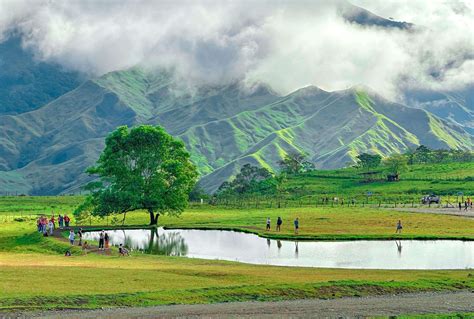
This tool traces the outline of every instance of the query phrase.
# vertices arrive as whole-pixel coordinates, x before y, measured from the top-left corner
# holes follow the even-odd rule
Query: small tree
[[[374,155],[366,153],[363,153],[357,156],[357,166],[360,168],[365,169],[368,171],[371,169],[377,168],[380,165],[382,158],[380,155],[376,154]]]
[[[405,170],[406,170],[408,163],[408,159],[406,155],[400,154],[394,154],[384,160],[384,164],[392,175],[398,175]]]
[[[413,155],[414,159],[413,159],[415,163],[427,163],[430,161],[432,153],[432,150],[426,146],[424,145],[420,145],[415,151]]]
[[[91,194],[88,200],[93,208],[93,214],[101,216],[112,214],[124,214],[129,211],[144,209],[149,213],[150,225],[156,225],[161,214],[179,215],[187,205],[189,193],[195,184],[197,176],[196,168],[190,161],[190,156],[182,142],[175,139],[159,126],[142,125],[131,129],[125,126],[119,127],[106,138],[106,145],[96,165],[88,169],[88,173],[99,176],[101,182],[90,184]]]
[[[296,174],[308,171],[314,169],[313,163],[309,162],[305,153],[293,152],[286,155],[279,163],[282,171],[289,174]]]

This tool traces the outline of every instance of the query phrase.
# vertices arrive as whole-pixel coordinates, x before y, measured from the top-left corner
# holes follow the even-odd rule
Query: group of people
[[[299,218],[297,217],[293,222],[295,234],[298,234],[299,230]],[[282,218],[280,217],[278,217],[276,223],[276,230],[277,232],[281,231],[281,226],[283,222]],[[267,217],[266,224],[266,231],[270,231],[271,229],[271,218],[269,217]]]
[[[110,237],[108,233],[102,230],[99,235],[99,244],[98,251],[104,251],[110,249]],[[82,246],[83,250],[89,249],[90,247],[87,241],[82,244],[83,233],[83,229],[79,228],[77,235],[79,239],[78,246]],[[121,243],[119,246],[119,256],[129,256],[129,251]],[[76,238],[76,234],[72,228],[69,234],[69,241],[72,246],[74,246]],[[66,251],[66,256],[70,256],[70,250]]]
[[[54,215],[53,213],[51,217],[48,221],[48,218],[44,215],[40,216],[37,220],[37,230],[41,233],[46,237],[53,234],[53,233],[56,228],[56,220]],[[58,217],[59,230],[65,227],[69,227],[70,222],[70,218],[66,215],[62,216],[61,213]]]
[[[41,215],[37,220],[37,230],[38,232],[43,234],[43,236],[47,237],[48,235],[52,235],[55,228],[56,228],[54,215],[48,220],[47,216]]]
[[[472,210],[473,206],[473,200],[472,202],[471,198],[466,198],[468,199],[464,201],[464,209],[466,212],[469,208],[470,209]],[[463,206],[462,202],[459,202],[458,205],[460,211],[461,211]]]

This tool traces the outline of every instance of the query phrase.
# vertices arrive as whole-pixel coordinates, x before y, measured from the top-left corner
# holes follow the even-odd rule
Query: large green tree
[[[159,126],[142,125],[130,129],[125,126],[119,127],[106,138],[106,145],[95,166],[88,169],[88,173],[99,176],[99,182],[95,182],[89,185],[91,192],[88,202],[88,206],[92,206],[92,214],[102,216],[112,214],[124,214],[129,211],[144,209],[149,213],[150,225],[156,225],[160,214],[179,215],[187,205],[189,194],[195,184],[197,176],[196,168],[190,161],[190,156],[182,142],[175,139]]]

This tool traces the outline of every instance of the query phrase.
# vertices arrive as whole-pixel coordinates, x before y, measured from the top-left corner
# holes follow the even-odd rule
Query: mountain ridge
[[[223,180],[232,176],[242,163],[250,162],[276,171],[280,159],[289,152],[306,152],[318,168],[331,168],[344,166],[362,151],[376,152],[384,155],[405,150],[421,143],[437,147],[472,148],[473,138],[456,125],[447,123],[426,111],[390,102],[375,94],[360,90],[370,90],[359,86],[347,90],[328,92],[314,86],[308,86],[281,97],[263,84],[246,91],[240,82],[222,86],[200,88],[192,92],[178,87],[170,73],[157,74],[134,68],[129,70],[113,72],[89,81],[38,109],[17,115],[0,115],[6,134],[0,147],[2,157],[0,179],[6,184],[34,194],[53,194],[66,192],[91,179],[84,172],[86,167],[94,163],[103,146],[105,136],[119,125],[157,124],[184,141],[203,178],[201,182],[208,191],[214,191]],[[419,122],[415,126],[409,123],[416,116]],[[53,181],[47,178],[54,175]]]

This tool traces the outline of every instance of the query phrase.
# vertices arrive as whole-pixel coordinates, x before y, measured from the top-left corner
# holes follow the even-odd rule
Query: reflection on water
[[[379,269],[457,269],[474,268],[474,242],[467,242],[451,240],[427,241],[408,240],[402,241],[334,241],[330,242],[306,241],[292,241],[265,239],[252,234],[227,231],[201,230],[167,230],[160,228],[156,230],[145,229],[108,231],[111,243],[116,246],[121,243],[130,248],[152,254],[226,260],[257,264],[288,266],[342,268]],[[98,240],[99,232],[91,232],[84,235],[86,240],[94,239]]]
[[[107,231],[110,239],[110,243],[115,246],[122,244],[126,247],[149,254],[172,256],[186,256],[188,251],[188,247],[184,239],[178,231],[166,231],[161,230],[159,235],[159,229],[143,229],[141,230],[123,230]],[[87,232],[85,235],[85,239],[98,241],[100,232]]]
[[[402,242],[399,240],[394,242],[396,243],[396,244],[399,257],[401,257],[402,249]]]

